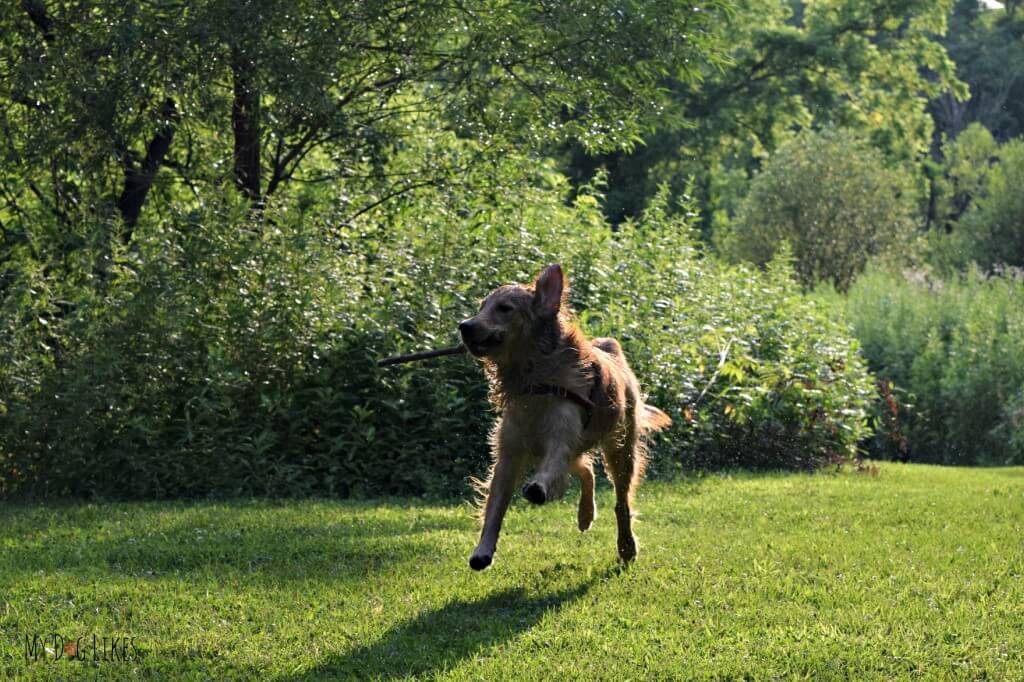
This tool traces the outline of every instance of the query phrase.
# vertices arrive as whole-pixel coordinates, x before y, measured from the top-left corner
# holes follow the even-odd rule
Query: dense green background
[[[864,455],[969,464],[1024,462],[1024,353],[1020,352],[1021,267],[1024,263],[1023,143],[1024,18],[1016,7],[983,13],[972,0],[647,1],[338,3],[229,0],[140,3],[25,0],[0,10],[0,494],[150,497],[256,494],[463,494],[466,476],[484,472],[489,414],[481,371],[466,357],[382,371],[374,358],[451,343],[454,326],[493,285],[527,279],[549,261],[565,264],[585,331],[620,338],[651,397],[676,423],[658,442],[652,476],[696,468],[815,468]]]

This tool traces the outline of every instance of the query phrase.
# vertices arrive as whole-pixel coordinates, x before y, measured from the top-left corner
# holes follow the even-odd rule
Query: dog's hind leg
[[[492,563],[503,519],[523,470],[523,458],[520,452],[501,443],[500,432],[496,437],[496,458],[488,484],[488,491],[483,513],[484,521],[480,539],[468,562],[473,570],[482,570]]]
[[[571,471],[578,477],[581,485],[581,491],[577,517],[579,530],[583,532],[588,531],[596,517],[596,504],[594,495],[595,487],[595,480],[591,458],[589,454],[585,454],[573,460],[570,466]]]
[[[612,436],[603,446],[604,460],[607,471],[615,489],[616,499],[615,510],[618,530],[617,545],[618,555],[623,562],[631,562],[638,554],[638,545],[632,530],[632,501],[633,493],[643,473],[644,459],[643,445],[640,441],[635,426],[629,423],[618,436]]]

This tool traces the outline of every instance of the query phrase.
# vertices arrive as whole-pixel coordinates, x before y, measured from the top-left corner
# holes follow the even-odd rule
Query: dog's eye
[[[514,307],[509,304],[505,303],[501,303],[496,306],[497,311],[500,313],[508,313],[512,311]]]

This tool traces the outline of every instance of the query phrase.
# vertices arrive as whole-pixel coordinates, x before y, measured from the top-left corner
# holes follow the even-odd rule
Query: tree
[[[957,76],[969,86],[970,97],[957,96],[952,92],[942,93],[929,106],[936,123],[936,146],[945,138],[954,138],[974,122],[980,123],[990,130],[998,141],[1004,141],[1024,133],[1024,18],[1015,14],[1015,3],[1005,3],[1006,11],[979,11],[978,0],[959,0],[951,16],[949,32],[943,42],[951,58],[956,62]]]
[[[608,151],[632,144],[660,99],[658,86],[665,76],[687,82],[718,53],[712,27],[728,0],[702,0],[685,6],[666,0],[621,3],[604,0],[470,3],[382,0],[357,3],[270,0],[128,3],[103,0],[56,2],[24,0],[0,8],[4,155],[21,170],[22,177],[0,178],[10,220],[39,210],[67,224],[79,211],[115,211],[121,221],[121,239],[127,243],[162,169],[171,169],[189,192],[176,196],[183,201],[230,178],[244,198],[258,207],[295,181],[344,182],[371,176],[386,183],[382,197],[411,190],[436,176],[434,168],[410,178],[381,178],[381,161],[405,134],[407,117],[414,112],[432,111],[461,133],[489,140],[498,154],[503,145],[574,139],[589,149]]]
[[[972,123],[961,133],[942,148],[943,161],[939,167],[940,173],[935,180],[935,213],[945,232],[953,231],[957,222],[980,200],[989,194],[993,168],[998,158],[998,144],[989,131],[979,123]]]
[[[812,287],[821,282],[829,282],[841,291],[846,291],[869,258],[905,241],[912,227],[907,185],[897,173],[885,169],[882,155],[849,131],[826,129],[819,132],[805,131],[780,147],[753,181],[735,222],[719,236],[718,243],[723,252],[735,259],[749,260],[763,265],[769,262],[783,243],[788,242],[793,251],[796,271],[805,287]]]
[[[991,167],[988,184],[988,192],[977,200],[976,209],[966,214],[955,229],[962,231],[970,255],[984,268],[991,269],[997,266],[1012,266],[1024,269],[1024,194],[1021,190],[1024,185],[1024,139],[1016,139],[1002,145],[998,151],[997,162]]]
[[[743,194],[735,179],[748,177],[793,129],[831,125],[857,130],[892,161],[914,165],[930,148],[933,122],[927,112],[928,101],[946,91],[965,98],[967,90],[955,78],[954,66],[936,37],[943,33],[952,0],[830,0],[814,3],[755,0],[739,5],[728,21],[731,48],[726,66],[706,68],[700,80],[668,83],[673,103],[637,149],[594,155],[580,149],[572,149],[567,164],[570,176],[585,181],[599,165],[609,168],[608,211],[613,220],[635,214],[665,181],[680,192],[694,177],[706,231],[711,230],[715,215],[732,213]]]

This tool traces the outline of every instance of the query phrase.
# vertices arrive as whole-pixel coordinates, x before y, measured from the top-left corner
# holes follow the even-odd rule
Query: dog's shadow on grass
[[[509,588],[475,600],[454,600],[442,607],[422,613],[397,625],[372,644],[361,646],[346,653],[328,657],[313,668],[297,675],[278,678],[280,682],[304,682],[323,679],[401,679],[413,676],[426,676],[449,669],[489,647],[510,640],[533,627],[547,614],[556,613],[585,595],[592,587],[623,570],[616,564],[573,586],[551,593],[532,595],[522,588]]]

